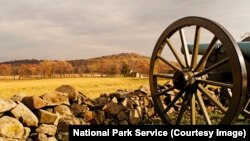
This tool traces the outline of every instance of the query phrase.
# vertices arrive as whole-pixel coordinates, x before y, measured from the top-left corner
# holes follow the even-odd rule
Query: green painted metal
[[[238,44],[244,56],[250,57],[250,41],[247,41],[243,42],[238,42]],[[204,55],[209,44],[203,43],[204,44],[200,44],[199,47],[199,55]],[[189,53],[192,54],[193,50],[193,45],[189,44],[188,45]],[[216,44],[215,49],[220,49],[221,52],[225,51],[223,50],[225,49],[221,48],[221,44]]]

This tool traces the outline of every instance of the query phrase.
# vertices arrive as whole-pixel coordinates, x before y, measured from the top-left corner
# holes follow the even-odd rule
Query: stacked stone
[[[155,113],[152,100],[149,94],[149,90],[145,87],[141,87],[137,90],[133,91],[119,90],[116,92],[109,94],[101,94],[101,96],[93,100],[90,99],[80,92],[68,85],[63,85],[51,93],[44,94],[40,96],[26,96],[21,94],[13,96],[11,99],[0,99],[0,140],[20,141],[27,140],[48,141],[67,140],[68,136],[68,125],[127,125],[148,124],[147,120],[154,118],[159,119]]]

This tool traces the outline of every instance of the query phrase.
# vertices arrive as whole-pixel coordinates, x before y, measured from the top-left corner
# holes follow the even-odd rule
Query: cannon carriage
[[[238,118],[240,114],[250,119],[249,104],[249,94],[248,90],[250,86],[247,82],[250,78],[249,71],[250,73],[250,44],[249,37],[237,43],[230,33],[221,25],[211,20],[199,17],[185,17],[174,22],[165,29],[157,41],[151,57],[149,77],[151,94],[155,105],[155,109],[166,124],[189,124],[193,125],[200,124],[232,124]],[[164,65],[172,69],[161,69]]]

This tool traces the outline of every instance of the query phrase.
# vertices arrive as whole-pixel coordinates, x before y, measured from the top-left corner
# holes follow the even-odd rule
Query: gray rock
[[[99,97],[102,97],[109,98],[109,94],[107,93],[103,93],[99,95],[101,96]]]
[[[22,103],[18,101],[18,105],[12,110],[10,112],[14,117],[18,119],[22,122],[24,126],[29,126],[29,127],[33,126],[37,126],[38,124],[38,119],[35,114]]]
[[[149,117],[153,117],[151,116],[155,115],[155,111],[153,107],[150,108],[149,107],[147,112],[146,112]]]
[[[0,117],[4,116],[5,113],[0,113]]]
[[[150,89],[149,86],[141,85],[143,86],[140,86],[138,90],[145,95],[148,95],[149,97],[150,93]]]
[[[0,137],[0,141],[25,141],[23,140],[16,139],[10,138]]]
[[[136,96],[136,92],[134,97],[136,98],[134,99],[139,101],[140,99],[140,98],[137,94]]]
[[[143,116],[143,112],[141,106],[136,106],[136,110],[138,111],[139,117],[142,117]]]
[[[78,96],[76,103],[79,105],[83,104],[82,103],[81,97],[80,99]]]
[[[119,89],[115,92],[121,95],[122,95],[121,99],[124,95],[125,98],[127,94],[131,92],[125,89]]]
[[[27,96],[25,93],[18,93],[16,94],[10,98],[11,100],[16,101],[22,101],[23,98]]]
[[[52,93],[48,93],[41,96],[39,97],[42,99],[47,102],[47,106],[55,106],[65,104],[65,105],[69,105],[70,104],[69,102],[69,98],[68,100],[67,94],[56,92]]]
[[[98,110],[94,111],[95,115],[95,123],[93,124],[99,124],[97,125],[104,124],[105,118],[105,112],[101,110]]]
[[[69,107],[65,105],[59,105],[55,107],[54,106],[54,111],[60,114],[61,115],[72,115],[72,113]]]
[[[129,123],[125,120],[123,120],[119,122],[119,125],[129,125]]]
[[[47,106],[47,102],[39,97],[37,96],[32,96],[28,97],[24,97],[22,101],[23,103],[24,104],[32,110],[39,109],[44,107]]]
[[[90,121],[94,120],[95,116],[94,118],[94,112],[92,111],[88,111],[84,112],[84,120],[89,121]]]
[[[32,141],[34,140],[30,137],[26,138],[26,141]]]
[[[57,136],[56,136],[58,140],[63,141],[69,141],[69,133],[67,132],[61,132],[57,133]]]
[[[56,141],[58,140],[54,137],[48,137],[48,140],[46,141]],[[64,141],[64,140],[63,139],[63,141]]]
[[[78,97],[78,101],[79,99],[82,103],[80,104],[84,104],[89,106],[90,107],[96,107],[96,105],[95,101],[92,100],[80,92],[77,93],[79,93]]]
[[[103,108],[104,111],[108,114],[113,115],[117,115],[120,111],[122,108],[122,106],[115,103],[111,103],[113,102],[106,104]]]
[[[57,125],[60,118],[61,117],[57,114],[53,113],[40,109],[39,108],[38,115],[39,123],[46,124],[50,124]]]
[[[109,99],[111,99],[109,97],[105,97],[101,96],[103,97],[99,97],[95,99],[96,103],[97,106],[102,107],[108,103],[109,103]]]
[[[111,98],[116,97],[118,99],[122,99],[126,98],[126,96],[127,92],[119,91],[117,91],[117,92],[109,94],[110,99]]]
[[[127,118],[127,116],[125,112],[124,111],[120,111],[117,116],[118,120],[121,121],[128,119]]]
[[[129,122],[130,124],[134,125],[138,125],[141,121],[140,114],[139,116],[138,110],[134,109],[133,109],[131,111],[130,109]]]
[[[74,116],[77,116],[81,114],[82,113],[84,113],[82,112],[88,109],[88,107],[86,106],[80,105],[73,103],[74,104],[70,105],[70,110]]]
[[[38,133],[37,136],[36,140],[39,141],[47,141],[48,139],[49,138],[45,135],[47,134],[42,133]]]
[[[57,132],[68,132],[68,126],[71,125],[87,125],[87,123],[83,120],[80,118],[79,118],[72,116],[64,116],[64,117],[60,119],[57,127]]]
[[[140,101],[136,99],[132,102],[134,106],[139,106],[140,105]]]
[[[16,139],[23,139],[24,133],[24,129],[22,124],[16,119],[11,117],[5,116],[4,116],[0,118],[0,137]]]
[[[151,99],[147,97],[143,97],[144,106],[151,107],[153,104]]]
[[[14,108],[17,104],[13,101],[9,99],[4,99],[0,98],[0,113],[4,112],[9,111]]]
[[[125,107],[129,109],[132,109],[133,107],[133,105],[130,99],[128,98],[126,98],[122,100],[121,104]]]
[[[110,102],[117,103],[118,103],[118,101],[116,97],[113,97]]]
[[[95,102],[91,100],[86,100],[88,101],[82,101],[82,104],[84,104],[88,106],[93,108],[96,107],[96,103]]]
[[[55,91],[68,94],[68,98],[72,101],[77,101],[78,93],[72,86],[68,85],[63,85],[55,89]]]
[[[29,127],[24,127],[24,139],[27,139],[30,134],[31,130]]]
[[[43,133],[49,136],[54,136],[56,134],[57,128],[55,125],[41,124],[36,128],[36,132],[39,133]]]

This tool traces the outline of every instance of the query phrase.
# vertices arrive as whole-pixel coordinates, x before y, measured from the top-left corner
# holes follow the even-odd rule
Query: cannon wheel
[[[151,57],[149,77],[151,94],[155,105],[155,108],[165,124],[210,124],[208,125],[216,124],[231,124],[238,116],[241,112],[244,106],[244,100],[246,95],[247,79],[246,74],[247,76],[244,59],[238,45],[227,30],[217,23],[207,19],[199,17],[186,17],[176,21],[166,28],[159,38],[156,44]],[[232,83],[226,83],[206,80],[206,77],[209,72],[229,62],[231,68],[233,81]],[[232,98],[227,106],[223,105],[220,100],[216,99],[208,89],[207,85],[212,85],[218,87],[222,87],[231,88],[232,92]],[[224,46],[227,57],[208,68],[204,67],[209,56],[215,47],[218,41]],[[202,56],[198,55],[199,51],[199,39],[201,34],[200,29],[210,31],[213,37],[206,51]],[[190,54],[185,38],[184,29],[189,28],[194,27],[195,31],[192,54]],[[177,50],[173,45],[171,41],[171,37],[176,34],[180,35],[179,41],[183,49],[179,50]],[[165,48],[169,48],[168,54],[172,54],[179,65],[173,65],[162,52]],[[160,61],[171,68],[175,71],[162,72],[158,72],[158,62]],[[216,114],[209,112],[204,101],[204,97],[216,106]],[[167,87],[159,82],[162,80],[171,81]],[[180,107],[176,107],[176,103],[180,103]],[[202,122],[200,122],[200,115],[202,118]],[[167,98],[169,102],[165,102]],[[181,57],[181,50],[183,54]]]
[[[241,114],[245,117],[248,118],[250,118],[250,90],[249,86],[250,86],[248,83],[247,97],[245,103],[246,103],[244,108]],[[232,95],[231,93],[231,89],[229,88],[222,88],[221,91],[222,95],[224,95],[228,96]],[[250,58],[248,56],[244,55],[244,57],[246,64],[248,74],[249,74],[250,70]],[[249,42],[250,40],[250,36],[245,38],[240,42]],[[248,79],[248,81],[250,77],[248,75]]]
[[[246,101],[245,108],[243,110],[242,115],[245,116],[245,117],[250,119],[250,88],[248,88],[247,95],[248,97]],[[250,36],[246,37],[246,38],[241,41],[243,42],[250,42]],[[245,57],[243,58],[247,59],[248,62],[250,62],[249,59],[250,61],[250,59]],[[249,73],[249,70],[248,71]]]

